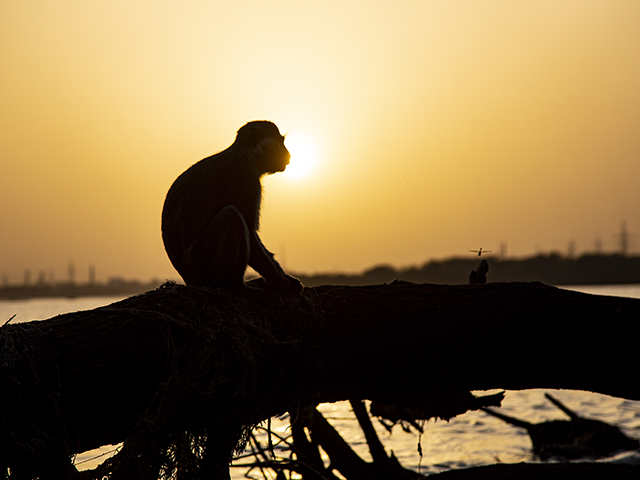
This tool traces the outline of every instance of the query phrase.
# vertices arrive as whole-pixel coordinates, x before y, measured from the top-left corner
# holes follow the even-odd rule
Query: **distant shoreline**
[[[420,266],[398,269],[388,265],[379,265],[367,270],[361,274],[331,274],[297,275],[306,286],[314,286],[328,284],[353,285],[351,286],[389,283],[397,279],[418,283],[445,284],[467,284],[471,270],[477,269],[482,259],[487,260],[489,267],[487,282],[527,282],[536,281],[551,285],[603,285],[640,284],[640,256],[592,254],[571,258],[553,253],[518,259],[512,259],[489,255],[429,261]]]
[[[537,281],[551,285],[607,285],[640,284],[640,256],[592,254],[574,258],[568,258],[558,254],[548,254],[518,259],[505,259],[488,255],[481,256],[489,263],[488,282],[520,282]],[[299,278],[305,286],[332,285],[345,285],[356,286],[389,283],[395,280],[403,280],[415,283],[450,284],[467,284],[470,271],[477,268],[481,260],[477,255],[473,257],[457,258],[429,261],[419,266],[398,269],[388,265],[377,265],[359,274],[323,273],[310,275],[291,273]],[[114,279],[105,284],[80,284],[64,283],[52,285],[46,284],[26,285],[8,285],[0,288],[0,300],[10,300],[38,298],[129,295],[133,295],[157,288],[164,282],[153,280],[149,282],[129,281],[121,279]]]
[[[93,296],[106,296],[133,295],[158,288],[163,283],[155,280],[147,283],[136,281],[129,281],[119,280],[117,281],[112,281],[106,284],[78,284],[64,283],[52,285],[48,284],[38,284],[29,286],[21,285],[13,285],[5,286],[0,288],[0,301],[5,300],[24,300],[34,298],[71,298]]]

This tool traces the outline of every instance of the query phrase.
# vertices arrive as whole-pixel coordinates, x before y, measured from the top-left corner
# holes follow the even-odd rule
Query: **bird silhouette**
[[[481,256],[483,252],[484,253],[489,253],[492,251],[490,250],[485,250],[484,252],[481,246],[479,250],[469,250],[469,252],[479,253],[478,254],[478,256]]]

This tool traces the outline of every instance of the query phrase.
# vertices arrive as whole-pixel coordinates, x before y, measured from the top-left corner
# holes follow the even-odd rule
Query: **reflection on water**
[[[93,309],[102,306],[110,304],[125,298],[121,296],[97,296],[95,297],[55,298],[42,298],[19,300],[0,300],[0,325],[5,322],[14,315],[17,315],[10,323],[17,323],[36,320],[44,320],[63,313]]]
[[[525,430],[511,426],[481,411],[476,411],[455,417],[448,422],[432,420],[426,423],[421,440],[423,459],[419,457],[417,449],[419,438],[416,433],[406,433],[397,425],[391,435],[374,420],[377,432],[388,451],[392,450],[403,466],[417,470],[420,466],[421,473],[433,473],[449,469],[488,464],[497,462],[510,463],[531,461],[530,440]],[[544,397],[544,392],[550,392],[570,408],[582,416],[607,422],[618,426],[629,436],[640,439],[640,402],[620,399],[592,393],[564,390],[508,391],[500,409],[508,415],[535,423],[567,417]],[[50,318],[61,313],[95,308],[121,299],[123,297],[83,297],[79,298],[55,298],[7,301],[0,301],[0,325],[17,313],[13,322]],[[320,409],[330,422],[365,460],[371,460],[363,436],[347,401],[334,404],[323,404]],[[624,285],[620,286],[596,286],[564,287],[590,293],[640,298],[640,285]],[[86,461],[98,455],[113,450],[115,446],[105,446],[100,449],[79,455],[76,460],[80,469],[92,468],[105,459]],[[606,460],[633,463],[640,463],[640,452],[626,452]],[[273,423],[273,428],[286,436],[287,423],[283,421]],[[244,470],[233,468],[233,478],[239,479],[244,478]],[[481,394],[494,392],[476,392]]]
[[[421,439],[417,433],[406,433],[397,425],[391,434],[374,419],[375,429],[388,452],[392,451],[403,466],[429,474],[457,468],[464,468],[495,463],[513,463],[536,461],[532,458],[530,438],[524,429],[514,427],[481,411],[472,411],[454,418],[448,422],[431,420],[424,425],[424,432]],[[621,399],[585,392],[565,390],[532,390],[507,392],[500,411],[510,415],[535,423],[552,420],[567,420],[567,416],[545,398],[544,393],[549,392],[582,416],[616,424],[629,436],[640,439],[640,402]],[[371,461],[366,442],[348,402],[339,402],[334,404],[322,404],[319,409],[329,421],[343,436],[363,459]],[[628,463],[640,463],[640,452],[635,451],[622,453],[604,461],[616,461]],[[287,421],[273,423],[274,431],[281,435],[286,435]],[[245,469],[232,470],[234,480],[244,478]],[[417,445],[420,440],[424,458],[419,457]],[[475,392],[479,394],[495,393],[491,392]]]

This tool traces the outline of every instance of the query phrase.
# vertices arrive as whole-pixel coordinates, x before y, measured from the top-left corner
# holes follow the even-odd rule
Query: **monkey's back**
[[[162,234],[164,245],[170,260],[178,272],[185,278],[184,270],[189,263],[186,259],[203,237],[213,219],[224,207],[231,205],[237,208],[242,214],[250,230],[256,230],[258,218],[253,214],[259,207],[261,194],[260,177],[251,163],[245,150],[232,148],[206,158],[191,166],[174,181],[166,196],[162,213]]]

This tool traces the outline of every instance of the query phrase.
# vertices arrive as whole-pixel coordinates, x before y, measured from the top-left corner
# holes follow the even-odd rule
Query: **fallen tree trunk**
[[[401,283],[384,286],[356,287],[316,287],[326,314],[322,342],[324,395],[344,398],[338,393],[348,388],[359,398],[379,398],[396,389],[416,391],[416,381],[427,382],[431,389],[466,390],[551,388],[585,390],[640,401],[640,386],[629,380],[629,373],[638,365],[637,342],[640,337],[640,299],[590,295],[556,288],[538,283],[497,283],[482,285],[414,285]]]
[[[264,308],[217,289],[187,287],[171,284],[99,309],[62,315],[45,321],[3,326],[0,337],[3,392],[0,409],[5,412],[0,451],[11,452],[0,458],[0,467],[9,460],[37,455],[25,432],[37,429],[68,446],[56,455],[78,452],[135,438],[136,446],[131,449],[137,472],[151,478],[169,462],[187,456],[199,439],[218,449],[239,443],[250,426],[272,415],[289,411],[294,415],[305,405],[355,398],[377,400],[421,410],[424,418],[452,416],[493,402],[474,398],[469,390],[548,388],[579,389],[640,400],[640,387],[627,379],[637,363],[637,341],[640,330],[640,300],[580,294],[536,283],[446,286],[399,283],[361,287],[325,286],[305,289],[302,296],[290,299],[282,311]],[[159,450],[165,453],[146,463],[140,460]],[[203,465],[220,463],[221,459],[202,456]],[[176,441],[177,431],[187,436]]]

